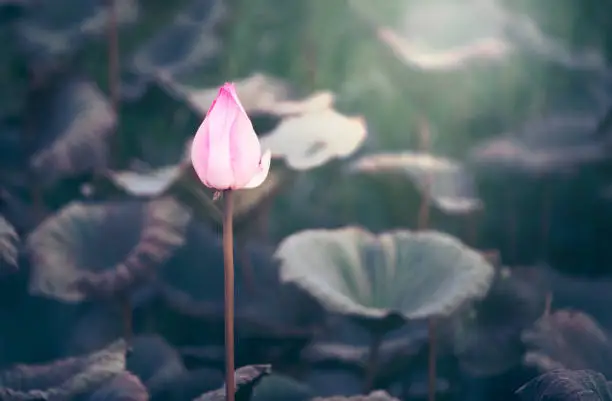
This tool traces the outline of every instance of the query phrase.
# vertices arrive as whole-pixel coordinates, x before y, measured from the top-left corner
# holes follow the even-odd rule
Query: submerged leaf
[[[255,386],[259,383],[262,378],[270,373],[270,365],[251,365],[249,366],[241,367],[235,371],[235,397],[236,401],[248,401]],[[222,401],[226,399],[225,385],[221,389],[203,394],[203,395],[195,399],[194,401]]]
[[[395,177],[406,179],[418,188],[419,192],[433,200],[438,208],[448,213],[467,213],[482,208],[481,202],[477,197],[473,180],[464,167],[454,161],[424,153],[402,152],[404,153],[387,153],[368,155],[356,160],[351,166],[352,172],[390,181]]]
[[[531,380],[516,391],[522,401],[612,401],[612,384],[599,372],[588,370],[572,370],[558,369],[546,373]]]
[[[33,96],[31,106],[35,113],[30,118],[33,122],[33,135],[36,139],[36,146],[30,159],[30,165],[41,185],[49,186],[62,179],[105,168],[107,164],[109,139],[116,122],[116,117],[113,113],[106,99],[94,83],[82,78],[66,78],[53,83]]]
[[[38,71],[43,71],[55,67],[60,58],[69,56],[78,51],[87,41],[101,37],[106,33],[109,16],[109,3],[96,0],[44,0],[36,2],[36,6],[29,8],[25,18],[19,22],[17,28],[19,45],[26,56],[31,67]],[[124,0],[116,3],[117,23],[121,25],[134,22],[138,15],[138,0]]]
[[[608,377],[612,377],[612,343],[607,333],[589,316],[581,312],[566,310],[560,310],[550,315],[544,315],[534,326],[523,333],[523,340],[528,349],[525,359],[526,364],[536,367],[542,371],[546,371],[560,368],[567,369],[590,369],[601,372]]]
[[[37,400],[60,401],[74,398],[79,395],[83,395],[94,391],[101,385],[125,370],[125,360],[126,344],[122,339],[105,348],[89,355],[61,360],[47,365],[19,365],[8,371],[0,372],[0,398],[4,401],[18,401]]]
[[[307,230],[288,237],[279,246],[275,255],[281,262],[281,279],[286,282],[293,282],[314,296],[327,307],[334,311],[354,317],[362,323],[386,326],[394,326],[407,320],[451,313],[466,301],[483,296],[488,291],[493,275],[493,269],[483,257],[451,236],[436,232],[393,231],[376,236],[359,228],[347,227],[335,230]]]
[[[314,111],[295,116],[291,116],[281,121],[280,125],[261,140],[262,148],[271,149],[273,157],[283,158],[288,166],[296,170],[306,170],[318,167],[336,158],[345,158],[353,154],[363,143],[366,138],[367,130],[365,120],[361,117],[346,117],[332,109],[323,109],[318,111]]]
[[[72,203],[39,226],[27,239],[27,245],[32,257],[32,274],[30,280],[30,292],[72,302],[78,302],[93,296],[108,296],[131,289],[144,281],[184,243],[184,232],[191,216],[187,210],[170,198],[161,198],[147,203],[135,202],[94,204]]]
[[[0,278],[6,274],[14,273],[18,268],[18,257],[19,237],[12,225],[7,222],[4,217],[0,216]]]

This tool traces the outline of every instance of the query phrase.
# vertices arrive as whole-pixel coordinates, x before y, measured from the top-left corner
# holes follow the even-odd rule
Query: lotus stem
[[[233,194],[231,190],[226,190],[223,194],[224,202],[223,229],[224,276],[224,282],[225,286],[224,291],[225,337],[225,341],[226,401],[234,401],[235,395],[234,360],[234,264],[233,241]]]
[[[364,389],[364,394],[367,394],[373,390],[375,386],[375,381],[378,368],[379,360],[380,347],[382,342],[383,335],[377,332],[372,334],[369,348],[368,357],[368,362],[366,368],[365,382]]]

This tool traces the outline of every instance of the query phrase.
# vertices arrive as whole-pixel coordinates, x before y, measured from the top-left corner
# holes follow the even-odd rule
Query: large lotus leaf
[[[178,323],[173,323],[170,318],[160,319],[169,331],[183,338],[186,334],[180,327],[191,327],[195,324],[206,327],[205,332],[182,340],[183,344],[196,346],[206,339],[208,343],[223,340],[223,306],[224,292],[223,288],[224,276],[222,244],[219,234],[195,219],[189,228],[185,244],[158,274],[165,303],[171,312],[181,318]],[[278,342],[292,336],[305,336],[312,335],[312,328],[321,317],[321,311],[301,292],[281,284],[278,277],[278,266],[263,247],[246,246],[235,251],[235,282],[236,294],[235,307],[236,333],[241,339],[256,336],[277,337]],[[195,334],[192,327],[189,332]]]
[[[479,209],[482,205],[476,194],[473,179],[465,168],[458,163],[445,158],[423,153],[401,152],[403,153],[383,153],[364,156],[354,162],[351,166],[352,172],[378,178],[384,182],[385,178],[390,181],[395,177],[407,179],[425,196],[429,197],[440,210],[449,213],[467,213]]]
[[[602,138],[592,135],[596,130],[598,122],[598,116],[592,113],[566,113],[552,114],[540,120],[529,122],[518,132],[506,135],[486,141],[478,146],[472,151],[471,162],[480,174],[484,175],[493,173],[510,172],[532,175],[542,175],[566,173],[591,165],[607,162],[608,146]]]
[[[612,343],[607,333],[589,316],[581,312],[568,310],[559,310],[552,314],[546,314],[541,318],[530,328],[523,333],[523,340],[528,349],[525,358],[525,363],[536,367],[542,371],[546,371],[560,368],[569,369],[591,369],[601,372],[608,377],[612,377]]]
[[[19,245],[20,239],[13,226],[9,223],[0,215],[0,277],[15,272],[18,268],[18,261]]]
[[[83,78],[74,77],[61,79],[32,96],[32,127],[25,127],[32,130],[32,135],[36,140],[36,146],[30,160],[30,165],[41,185],[48,186],[63,178],[72,177],[95,170],[100,170],[106,167],[108,154],[108,142],[116,122],[115,117],[106,99],[93,82]]]
[[[453,237],[437,232],[392,231],[377,236],[355,226],[332,230],[307,230],[288,237],[279,246],[275,255],[281,262],[280,276],[283,281],[297,284],[315,297],[331,310],[354,317],[359,321],[371,321],[379,324],[390,323],[389,318],[397,323],[397,317],[408,320],[438,315],[448,315],[467,301],[482,297],[488,290],[493,277],[493,268],[480,254],[472,250]]]
[[[516,392],[522,401],[612,401],[612,385],[601,373],[590,370],[572,370],[558,369],[539,376],[531,380],[519,388]]]
[[[600,71],[605,64],[602,54],[593,53],[573,54],[559,41],[546,36],[529,17],[510,12],[499,0],[469,0],[460,4],[443,0],[403,3],[399,6],[378,7],[364,0],[351,0],[350,5],[375,29],[379,40],[395,52],[398,57],[410,67],[430,71],[446,71],[460,69],[471,66],[475,63],[492,62],[505,59],[510,54],[518,51],[536,55],[542,58],[569,68],[579,68]],[[394,27],[382,24],[378,21],[389,16],[380,16],[383,11],[391,12],[395,20]],[[374,19],[369,15],[379,15]]]
[[[27,238],[27,245],[32,259],[32,274],[30,280],[30,292],[72,302],[78,302],[92,296],[109,295],[130,289],[148,278],[155,269],[165,262],[184,241],[184,231],[190,219],[189,211],[169,198],[161,198],[147,203],[135,202],[92,204],[72,203],[44,222]]]
[[[163,82],[179,74],[193,71],[204,66],[219,55],[220,44],[215,32],[216,27],[226,14],[226,5],[220,0],[192,0],[190,4],[176,16],[173,23],[160,31],[133,56],[131,68],[144,82],[157,78]]]
[[[272,150],[273,157],[284,159],[288,166],[296,170],[308,170],[322,165],[336,158],[345,158],[353,154],[363,143],[366,138],[367,130],[365,120],[361,117],[347,117],[329,108],[285,118],[276,128],[261,140],[262,147]]]
[[[235,396],[236,401],[248,401],[251,397],[252,391],[262,379],[264,377],[270,373],[270,365],[252,365],[248,366],[242,367],[235,371],[235,386],[236,391]],[[226,399],[225,385],[223,387],[217,390],[203,394],[203,395],[195,399],[194,401],[222,401]]]
[[[8,371],[0,372],[0,399],[8,401],[45,400],[66,400],[95,391],[99,386],[111,379],[125,370],[125,359],[126,345],[123,339],[113,343],[106,348],[88,355],[61,360],[47,365],[19,365]]]
[[[538,282],[516,274],[507,268],[496,269],[496,275],[492,285],[486,297],[462,313],[456,314],[453,324],[454,338],[453,344],[455,353],[463,371],[474,377],[478,377],[500,375],[520,365],[525,352],[521,337],[522,331],[531,326],[541,315],[545,307],[545,295],[538,285]]]
[[[87,401],[149,401],[149,395],[146,388],[137,377],[128,372],[122,372],[110,380],[87,398]]]
[[[61,58],[74,54],[90,40],[103,37],[107,31],[110,13],[108,3],[96,0],[43,0],[37,2],[35,7],[28,8],[25,18],[20,20],[17,26],[17,38],[19,46],[26,56],[31,67],[38,71],[54,68]],[[116,20],[119,25],[132,23],[138,18],[138,0],[126,0],[114,2],[115,6]]]

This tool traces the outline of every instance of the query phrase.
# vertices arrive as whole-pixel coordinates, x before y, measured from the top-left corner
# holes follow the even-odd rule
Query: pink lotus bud
[[[260,143],[250,120],[239,99],[233,84],[225,83],[219,90],[218,94],[208,111],[204,120],[198,129],[192,143],[191,152],[191,158],[194,169],[202,183],[208,187],[219,190],[254,188],[262,184],[268,174],[271,161],[271,154],[269,150],[262,155]]]

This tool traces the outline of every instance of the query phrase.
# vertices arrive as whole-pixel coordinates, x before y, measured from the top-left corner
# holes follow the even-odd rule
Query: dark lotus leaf
[[[159,32],[135,54],[132,60],[132,70],[145,81],[158,80],[165,82],[178,74],[192,72],[206,64],[217,56],[220,50],[220,44],[214,30],[226,14],[226,6],[222,0],[193,0],[186,8],[176,16],[172,24]]]
[[[370,329],[380,329],[384,331],[402,324],[407,320],[450,314],[467,301],[484,296],[488,290],[493,277],[493,268],[482,256],[451,236],[436,232],[391,231],[377,236],[356,226],[333,230],[308,230],[297,233],[285,239],[279,246],[275,255],[281,262],[280,280],[294,283],[308,292],[329,309],[354,318],[360,323],[376,325]]]
[[[88,401],[149,401],[149,396],[147,390],[137,377],[127,372],[122,372],[110,380],[88,397],[85,399]]]
[[[533,175],[543,175],[565,173],[570,172],[585,166],[605,163],[608,158],[608,149],[610,144],[604,143],[601,138],[592,135],[595,131],[598,121],[596,115],[590,114],[563,113],[549,116],[541,120],[526,124],[518,133],[506,135],[485,142],[474,149],[471,158],[471,162],[478,170],[480,174],[511,172]]]
[[[108,29],[109,11],[108,2],[96,0],[38,0],[35,7],[28,8],[26,16],[17,24],[17,41],[32,68],[37,71],[46,72],[57,67],[60,59],[71,55],[77,52],[90,40],[99,38],[104,36]],[[115,2],[115,11],[118,25],[133,23],[138,17],[138,0],[123,0]]]
[[[85,356],[65,359],[46,365],[19,365],[8,371],[0,372],[0,397],[3,401],[52,400],[65,400],[94,391],[101,385],[125,370],[125,361],[126,343],[121,339],[104,349]]]
[[[269,253],[249,246],[235,252],[235,318],[237,335],[246,337],[259,335],[273,338],[279,336],[278,341],[294,336],[311,335],[313,326],[321,316],[321,311],[300,290],[280,284],[278,273],[278,265],[274,263]],[[193,221],[188,230],[186,243],[159,273],[160,291],[168,308],[181,316],[195,319],[221,328],[224,317],[223,305],[224,293],[224,277],[222,244],[220,237],[198,221]],[[186,342],[190,345],[198,345],[199,343]],[[250,271],[245,271],[247,263]],[[207,331],[211,332],[212,327],[208,327]]]
[[[263,377],[258,385],[254,388],[251,398],[251,401],[306,401],[312,399],[314,395],[313,391],[309,387],[302,383],[296,381],[289,377],[273,373],[264,377]]]
[[[611,385],[601,373],[589,370],[575,370],[557,369],[541,375],[531,380],[521,387],[516,392],[522,401],[608,401],[612,400]]]
[[[155,335],[149,335],[145,336],[138,336],[131,341],[132,352],[127,362],[127,369],[137,375],[140,380],[146,387],[149,393],[154,396],[162,391],[166,388],[177,378],[181,377],[186,371],[178,352],[167,343],[162,337]]]
[[[35,122],[32,128],[34,137],[39,138],[30,160],[30,165],[40,184],[44,186],[52,185],[58,180],[105,168],[107,164],[108,142],[117,120],[106,99],[94,83],[83,78],[72,77],[58,80],[31,97],[33,114],[30,119]]]
[[[191,401],[203,394],[219,388],[223,383],[223,374],[221,370],[204,368],[186,371],[156,390],[156,392],[151,393],[151,401]]]
[[[0,216],[0,277],[15,272],[18,268],[18,257],[20,240],[18,235],[13,226],[4,219],[4,217]]]
[[[149,202],[112,202],[97,204],[72,203],[40,225],[26,240],[32,261],[32,272],[30,280],[30,292],[71,302],[78,302],[93,296],[110,295],[131,289],[150,277],[156,268],[164,263],[184,241],[184,231],[191,217],[187,210],[170,198],[160,198]]]
[[[454,339],[455,354],[458,358],[461,368],[470,375],[478,377],[500,375],[521,364],[525,349],[521,340],[521,334],[523,330],[531,326],[541,315],[545,307],[545,297],[536,282],[530,281],[523,277],[515,275],[507,268],[496,270],[496,275],[490,290],[485,298],[465,311],[453,317]]]
[[[248,401],[251,397],[252,391],[263,378],[270,373],[270,365],[251,365],[249,366],[241,367],[235,371],[235,382],[236,388],[235,397],[236,401]],[[194,401],[222,401],[226,399],[225,385],[223,387],[217,390],[203,394],[203,395],[195,399]]]
[[[375,401],[397,401],[396,397],[393,397],[386,392],[381,390],[377,390],[379,391],[374,391],[366,395],[341,396],[323,397],[316,397],[311,400],[313,401]]]
[[[379,40],[387,46],[406,64],[412,68],[429,71],[447,71],[467,68],[475,63],[495,62],[506,59],[510,55],[518,51],[528,53],[571,69],[582,69],[600,71],[604,68],[605,62],[602,54],[572,54],[562,43],[545,35],[529,17],[513,13],[506,9],[501,2],[494,0],[472,0],[459,4],[437,1],[410,3],[399,3],[395,6],[379,7],[365,1],[356,0],[349,3],[376,31]],[[386,27],[370,16],[380,14],[384,9],[403,22],[401,27]]]
[[[552,314],[546,314],[535,323],[533,327],[526,330],[523,334],[523,340],[528,350],[525,356],[525,363],[534,366],[543,372],[559,368],[579,370],[584,369],[590,369],[601,372],[608,377],[612,376],[612,345],[607,333],[589,316],[581,312],[568,310],[559,310]]]
[[[482,204],[476,194],[473,179],[463,166],[451,160],[423,153],[402,152],[404,153],[387,153],[368,155],[357,160],[352,164],[351,169],[354,173],[367,175],[376,178],[389,181],[395,178],[407,180],[417,188],[421,194],[429,197],[439,209],[447,213],[468,213],[481,208]]]

